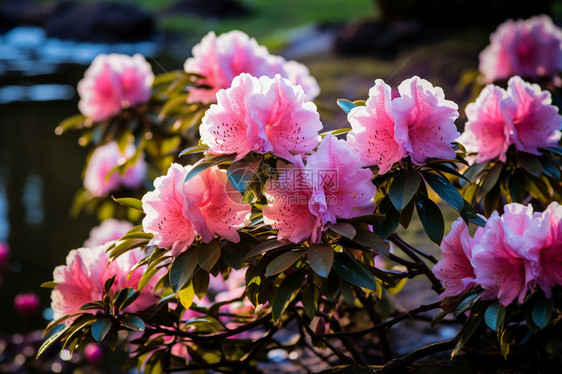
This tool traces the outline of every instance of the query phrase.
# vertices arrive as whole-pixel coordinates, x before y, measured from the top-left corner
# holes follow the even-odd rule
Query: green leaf
[[[268,265],[266,269],[266,277],[270,277],[270,276],[278,274],[286,270],[290,267],[302,257],[305,253],[305,251],[299,250],[292,251],[286,252],[278,256],[271,261]]]
[[[476,314],[471,316],[461,330],[459,340],[456,345],[452,352],[451,357],[453,357],[459,353],[477,329],[482,321],[484,317],[484,313],[479,312]]]
[[[345,113],[349,114],[352,109],[356,107],[357,107],[357,105],[350,101],[346,99],[338,99],[337,101],[337,105],[345,111]]]
[[[214,166],[234,160],[235,155],[221,155],[219,156],[207,157],[199,161],[193,166],[184,179],[184,183],[185,183],[206,170]]]
[[[504,320],[506,312],[506,308],[500,303],[496,301],[488,307],[485,313],[485,321],[489,328],[497,332]]]
[[[275,321],[278,321],[292,300],[296,297],[302,286],[306,273],[304,269],[302,269],[294,272],[287,276],[281,283],[275,292],[272,302],[272,316]]]
[[[531,312],[533,322],[541,329],[544,329],[548,324],[552,315],[554,306],[554,299],[540,299],[532,306],[532,314]]]
[[[429,173],[424,173],[423,176],[425,180],[433,190],[438,195],[449,205],[456,210],[460,212],[464,206],[464,201],[462,197],[458,191],[448,180],[437,174]]]
[[[65,335],[72,327],[71,325],[59,324],[57,328],[59,329],[58,331],[53,328],[54,333],[45,340],[38,350],[37,355],[36,357],[40,357],[44,352],[46,350],[52,345],[62,339],[60,338]]]
[[[200,267],[208,272],[210,272],[220,257],[221,249],[219,244],[215,239],[209,243],[204,243],[199,246],[198,253],[198,262]]]
[[[496,184],[497,183],[504,165],[503,163],[499,162],[497,162],[487,173],[485,178],[483,180],[481,188],[486,193],[490,192],[492,189]]]
[[[444,220],[439,207],[435,203],[425,196],[417,193],[416,198],[416,209],[425,231],[430,239],[437,244],[441,243],[444,233]]]
[[[144,272],[143,275],[139,281],[138,286],[138,290],[141,291],[148,283],[153,276],[158,272],[159,268],[155,267],[151,268],[147,268]]]
[[[313,244],[308,249],[308,259],[310,266],[316,274],[324,278],[327,278],[331,270],[333,264],[334,258],[334,250],[331,245],[327,244],[321,244],[317,245]]]
[[[246,255],[244,259],[248,259],[255,256],[265,252],[277,249],[286,249],[296,245],[293,242],[281,241],[274,239],[260,243],[250,250]]]
[[[479,300],[480,300],[481,293],[473,293],[464,298],[457,306],[454,310],[453,314],[455,318],[456,318],[463,313],[468,310]]]
[[[320,134],[321,137],[323,138],[328,135],[331,134],[334,136],[342,134],[345,134],[351,131],[351,128],[339,128],[341,129],[337,129],[325,132]]]
[[[560,146],[556,146],[558,147],[549,147],[548,150],[558,155],[562,156],[562,147]]]
[[[142,203],[139,199],[135,199],[131,197],[124,197],[116,198],[112,196],[111,198],[115,201],[115,202],[127,207],[142,211]]]
[[[561,168],[557,161],[556,161],[551,158],[544,156],[542,158],[541,156],[541,161],[543,168],[543,173],[548,176],[556,180],[560,180],[561,178]]]
[[[464,173],[465,177],[472,182],[474,182],[480,174],[486,167],[489,163],[481,163],[477,164],[474,164],[467,169]]]
[[[187,250],[181,253],[174,261],[171,266],[169,274],[170,285],[171,285],[173,291],[176,292],[184,286],[192,277],[195,269],[197,265],[198,252],[197,248],[188,248]]]
[[[356,229],[351,224],[347,223],[340,223],[333,225],[328,223],[328,227],[335,232],[347,238],[352,239],[355,237],[356,233]]]
[[[247,190],[248,186],[257,178],[257,171],[264,157],[257,157],[259,158],[245,160],[245,159],[233,162],[227,169],[227,176],[230,183],[238,192],[243,193]]]
[[[240,269],[241,267],[249,247],[246,243],[239,243],[235,244],[229,242],[222,244],[221,251],[221,258],[224,263],[232,268],[236,269]]]
[[[206,151],[209,147],[205,144],[200,144],[202,145],[198,145],[187,148],[181,151],[178,157],[180,157],[189,154],[193,154],[200,153]]]
[[[312,320],[316,314],[318,310],[318,302],[320,295],[319,289],[315,286],[313,282],[308,282],[303,289],[302,302],[304,310],[307,315]]]
[[[116,276],[115,274],[114,276],[113,276],[105,281],[104,286],[104,292],[105,294],[109,294],[110,290],[114,283]]]
[[[353,223],[364,223],[372,225],[376,225],[381,223],[385,220],[386,216],[383,214],[373,214],[371,215],[361,216],[350,219],[347,219],[346,222]]]
[[[373,231],[382,238],[388,238],[396,229],[400,223],[400,213],[396,209],[390,200],[390,198],[387,194],[380,203],[379,208],[380,212],[385,215],[385,220],[381,223],[373,226]]]
[[[415,205],[413,200],[411,200],[408,204],[402,211],[400,215],[400,223],[406,230],[408,227],[410,222],[413,215]]]
[[[366,267],[350,255],[347,253],[336,253],[335,256],[333,267],[337,275],[348,282],[357,286],[372,290],[376,290],[377,284],[376,279]]]
[[[176,292],[176,296],[177,296],[180,302],[185,309],[189,309],[193,302],[193,299],[195,295],[195,291],[194,290],[193,285],[190,281],[186,286]]]
[[[51,289],[55,287],[58,283],[54,281],[47,281],[49,282],[45,282],[40,285],[41,288],[46,288]]]
[[[411,170],[406,171],[401,173],[395,178],[390,187],[389,192],[390,199],[398,211],[402,211],[414,196],[419,188],[421,181],[419,174],[415,171]]]
[[[436,315],[432,320],[431,323],[431,327],[434,327],[442,321],[451,311],[448,309],[444,310],[443,310]]]
[[[145,325],[144,321],[140,318],[136,316],[128,316],[120,320],[121,325],[125,326],[129,329],[137,331],[144,331],[145,329]]]
[[[530,174],[538,178],[542,173],[543,167],[540,161],[537,156],[524,152],[518,151],[516,154],[516,159],[519,165],[526,171]]]
[[[390,247],[389,243],[376,234],[370,231],[366,230],[357,230],[357,234],[353,240],[358,243],[368,248],[374,249],[374,250],[387,256],[389,255]]]
[[[61,135],[65,132],[71,129],[73,129],[81,127],[84,123],[89,118],[83,115],[75,115],[73,116],[68,118],[62,121],[55,129],[55,134],[57,135]]]
[[[192,282],[194,291],[196,296],[201,300],[206,294],[208,289],[209,283],[209,279],[210,277],[208,272],[202,271],[197,271],[192,278]]]
[[[111,321],[107,318],[101,318],[93,323],[91,329],[91,334],[96,341],[98,342],[102,341],[109,331],[111,327]]]
[[[508,188],[511,199],[514,202],[523,202],[526,194],[525,172],[518,170],[509,177],[508,182]]]

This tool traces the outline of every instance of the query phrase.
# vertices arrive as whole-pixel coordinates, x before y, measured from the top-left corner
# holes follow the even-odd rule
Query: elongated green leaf
[[[197,248],[189,248],[189,249],[181,253],[174,261],[171,266],[169,274],[170,285],[171,285],[173,291],[176,292],[180,289],[190,280],[197,265],[198,261],[198,252]]]
[[[331,134],[334,136],[342,134],[345,134],[351,131],[351,128],[342,128],[334,130],[333,130],[322,133],[319,135],[323,138],[328,135]]]
[[[492,189],[496,184],[497,183],[504,165],[503,163],[499,162],[497,162],[487,173],[485,178],[483,180],[482,185],[481,187],[484,192],[487,193],[492,190]]]
[[[114,276],[113,276],[105,281],[104,284],[104,292],[105,294],[109,294],[110,292],[110,290],[114,283],[116,276],[115,274]]]
[[[376,234],[370,231],[366,230],[357,230],[357,233],[353,240],[358,243],[368,248],[374,249],[376,251],[387,256],[389,255],[390,246],[389,243]]]
[[[40,285],[41,288],[47,288],[51,289],[55,287],[58,283],[54,281],[47,281],[49,282],[45,282]]]
[[[219,244],[215,239],[209,243],[204,243],[199,246],[198,253],[198,262],[200,267],[208,272],[210,272],[213,267],[216,263],[220,257],[221,249]]]
[[[453,314],[455,318],[456,318],[463,313],[468,310],[479,300],[480,300],[481,293],[475,293],[469,295],[461,301],[458,305],[454,310]]]
[[[310,319],[313,319],[316,314],[318,310],[318,302],[320,295],[319,289],[315,286],[313,282],[308,282],[303,289],[302,301],[305,312]]]
[[[554,299],[540,299],[533,305],[532,310],[532,320],[540,329],[544,329],[548,324],[552,315],[554,304]]]
[[[357,105],[350,101],[346,99],[338,99],[337,101],[337,105],[345,111],[345,113],[349,114],[352,109],[356,107],[357,107]]]
[[[144,331],[145,327],[145,325],[144,321],[140,318],[136,316],[128,316],[120,320],[121,325],[122,325],[132,330],[139,331]]]
[[[209,148],[207,145],[203,144],[199,145],[198,145],[187,148],[181,151],[178,157],[180,157],[189,154],[193,154],[200,153],[205,151]]]
[[[472,182],[473,182],[477,179],[481,172],[485,169],[488,164],[489,163],[482,163],[478,164],[474,164],[467,169],[464,173],[465,177]]]
[[[71,129],[80,128],[88,119],[89,118],[83,115],[75,115],[73,116],[68,118],[63,121],[56,127],[55,132],[56,135],[61,135],[65,132]]]
[[[184,183],[185,183],[206,170],[214,166],[227,162],[234,160],[235,155],[219,155],[221,156],[216,156],[205,158],[196,163],[188,173],[184,179]]]
[[[141,200],[140,200],[133,198],[127,198],[129,197],[123,198],[116,198],[112,197],[114,201],[124,206],[138,210],[142,212],[143,211],[142,204]]]
[[[459,340],[456,345],[452,352],[451,357],[453,357],[459,353],[477,329],[482,321],[484,317],[484,313],[480,312],[480,313],[471,316],[467,322],[461,330]]]
[[[192,282],[195,295],[201,300],[206,294],[208,289],[209,283],[209,279],[210,277],[208,272],[202,271],[196,271],[192,278]]]
[[[402,211],[412,199],[420,186],[421,179],[418,173],[412,170],[408,170],[401,173],[395,178],[390,187],[389,192],[390,199],[398,211]]]
[[[388,238],[396,229],[400,223],[400,213],[396,209],[390,200],[390,198],[387,194],[382,200],[379,207],[381,213],[386,215],[384,221],[379,224],[373,225],[373,231],[382,238]]]
[[[444,220],[439,207],[435,203],[425,196],[417,193],[415,202],[417,213],[428,236],[434,243],[440,244],[444,234]]]
[[[362,264],[350,255],[346,253],[336,253],[335,256],[333,267],[337,275],[341,278],[354,285],[372,290],[376,290],[377,284],[376,280],[369,270]]]
[[[334,258],[334,250],[331,245],[327,244],[322,244],[316,245],[312,244],[308,249],[308,259],[310,266],[316,274],[324,278],[327,278],[331,270],[333,264]]]
[[[354,238],[356,234],[356,229],[351,224],[347,223],[340,223],[333,225],[328,223],[328,227],[335,232],[341,235],[350,239]]]
[[[505,317],[506,312],[506,308],[502,304],[498,302],[494,302],[494,303],[490,305],[487,309],[485,313],[485,321],[489,328],[497,332],[499,328],[502,324]]]
[[[424,173],[423,176],[425,180],[433,190],[438,195],[449,205],[456,210],[460,212],[464,207],[464,201],[462,197],[458,191],[448,180],[437,174],[431,173]]]
[[[278,321],[292,300],[296,297],[302,286],[306,273],[303,268],[292,273],[283,280],[275,292],[272,302],[272,316],[275,321]]]
[[[98,342],[102,341],[109,331],[111,327],[111,321],[107,318],[101,318],[93,323],[91,329],[91,333],[95,340]]]
[[[281,241],[274,239],[260,243],[253,248],[246,254],[245,259],[248,259],[255,256],[268,251],[278,249],[284,249],[292,247],[290,246],[295,246],[295,244],[287,241]]]
[[[516,159],[519,165],[526,171],[530,174],[538,178],[542,173],[543,167],[540,161],[537,156],[527,153],[520,151],[516,153]]]
[[[286,252],[278,256],[269,263],[266,269],[266,277],[270,277],[270,276],[278,274],[286,270],[290,267],[302,257],[306,252],[302,250],[296,250],[292,251]]]
[[[190,281],[186,286],[176,292],[176,294],[180,302],[185,309],[189,309],[193,302],[193,299],[195,295],[195,291],[194,290],[193,285]]]
[[[134,233],[129,233],[124,235],[121,239],[121,240],[134,239],[152,239],[154,234],[142,232],[132,232]]]
[[[153,276],[158,272],[159,268],[155,267],[151,268],[147,268],[144,272],[143,275],[139,281],[138,288],[140,292],[148,283]]]
[[[562,157],[562,147],[558,146],[559,147],[549,147],[548,150],[558,155],[561,155]]]
[[[52,345],[60,340],[72,327],[73,326],[69,325],[59,324],[60,327],[55,327],[53,329],[54,333],[45,340],[39,349],[36,357],[40,357],[44,352],[46,350]],[[54,329],[58,328],[58,332]]]

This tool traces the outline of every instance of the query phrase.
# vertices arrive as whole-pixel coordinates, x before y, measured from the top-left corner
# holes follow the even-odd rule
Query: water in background
[[[50,291],[38,287],[43,282],[51,280],[54,267],[64,263],[67,252],[82,245],[92,227],[97,224],[95,217],[82,215],[76,219],[70,219],[69,212],[74,194],[81,186],[81,173],[87,151],[77,144],[78,134],[72,132],[57,137],[53,130],[62,119],[78,113],[77,104],[76,85],[83,75],[85,69],[95,56],[101,53],[120,53],[129,54],[140,53],[148,57],[158,54],[157,44],[150,41],[132,44],[110,44],[79,43],[47,38],[43,30],[36,27],[18,27],[0,37],[0,241],[7,241],[12,249],[11,270],[0,287],[0,304],[2,308],[0,323],[0,332],[14,332],[22,330],[22,321],[13,310],[13,298],[17,293],[33,291],[40,295],[43,308],[48,308]],[[33,327],[42,328],[45,322],[38,318]]]

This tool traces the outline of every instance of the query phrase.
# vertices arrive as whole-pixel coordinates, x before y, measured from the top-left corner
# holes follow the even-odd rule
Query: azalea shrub
[[[65,120],[57,131],[81,130],[80,144],[93,146],[84,171],[84,189],[76,197],[77,211],[89,206],[105,219],[80,249],[72,250],[49,283],[55,320],[49,324],[39,356],[55,343],[72,352],[104,341],[112,349],[125,349],[129,355],[123,370],[135,367],[148,373],[188,370],[241,371],[267,359],[272,351],[309,350],[330,365],[389,363],[382,370],[398,372],[415,360],[438,351],[451,350],[454,355],[488,337],[508,359],[513,351],[533,351],[545,362],[560,360],[559,320],[562,297],[562,224],[560,171],[562,118],[543,79],[556,86],[562,53],[561,31],[545,16],[525,21],[509,21],[498,28],[481,57],[482,80],[488,83],[467,107],[463,133],[458,132],[459,105],[447,98],[443,89],[416,75],[393,87],[377,78],[367,98],[338,99],[337,105],[347,113],[348,124],[326,132],[313,99],[319,94],[319,85],[304,65],[275,56],[239,30],[217,36],[210,32],[194,48],[182,71],[155,76],[142,56],[102,55],[95,59],[78,86],[81,115]],[[446,319],[462,325],[456,337],[393,360],[386,330],[405,319],[433,310],[432,326]],[[442,301],[405,311],[393,304],[393,296],[409,279],[424,276]],[[408,228],[412,220],[419,220],[427,238],[441,246],[441,261],[396,234],[399,227]],[[375,363],[351,338],[371,339],[380,347],[380,359]],[[449,226],[443,216],[448,204],[458,218]],[[545,49],[535,60],[537,48]]]

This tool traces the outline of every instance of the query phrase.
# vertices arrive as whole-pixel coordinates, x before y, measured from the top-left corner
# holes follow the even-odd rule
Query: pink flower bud
[[[3,242],[0,242],[0,274],[6,270],[8,265],[9,260],[11,256],[11,252],[10,248],[8,244]]]
[[[40,301],[37,295],[32,292],[27,293],[21,293],[17,295],[14,300],[14,306],[17,312],[21,315],[29,315],[33,314],[38,311],[40,305]]]

